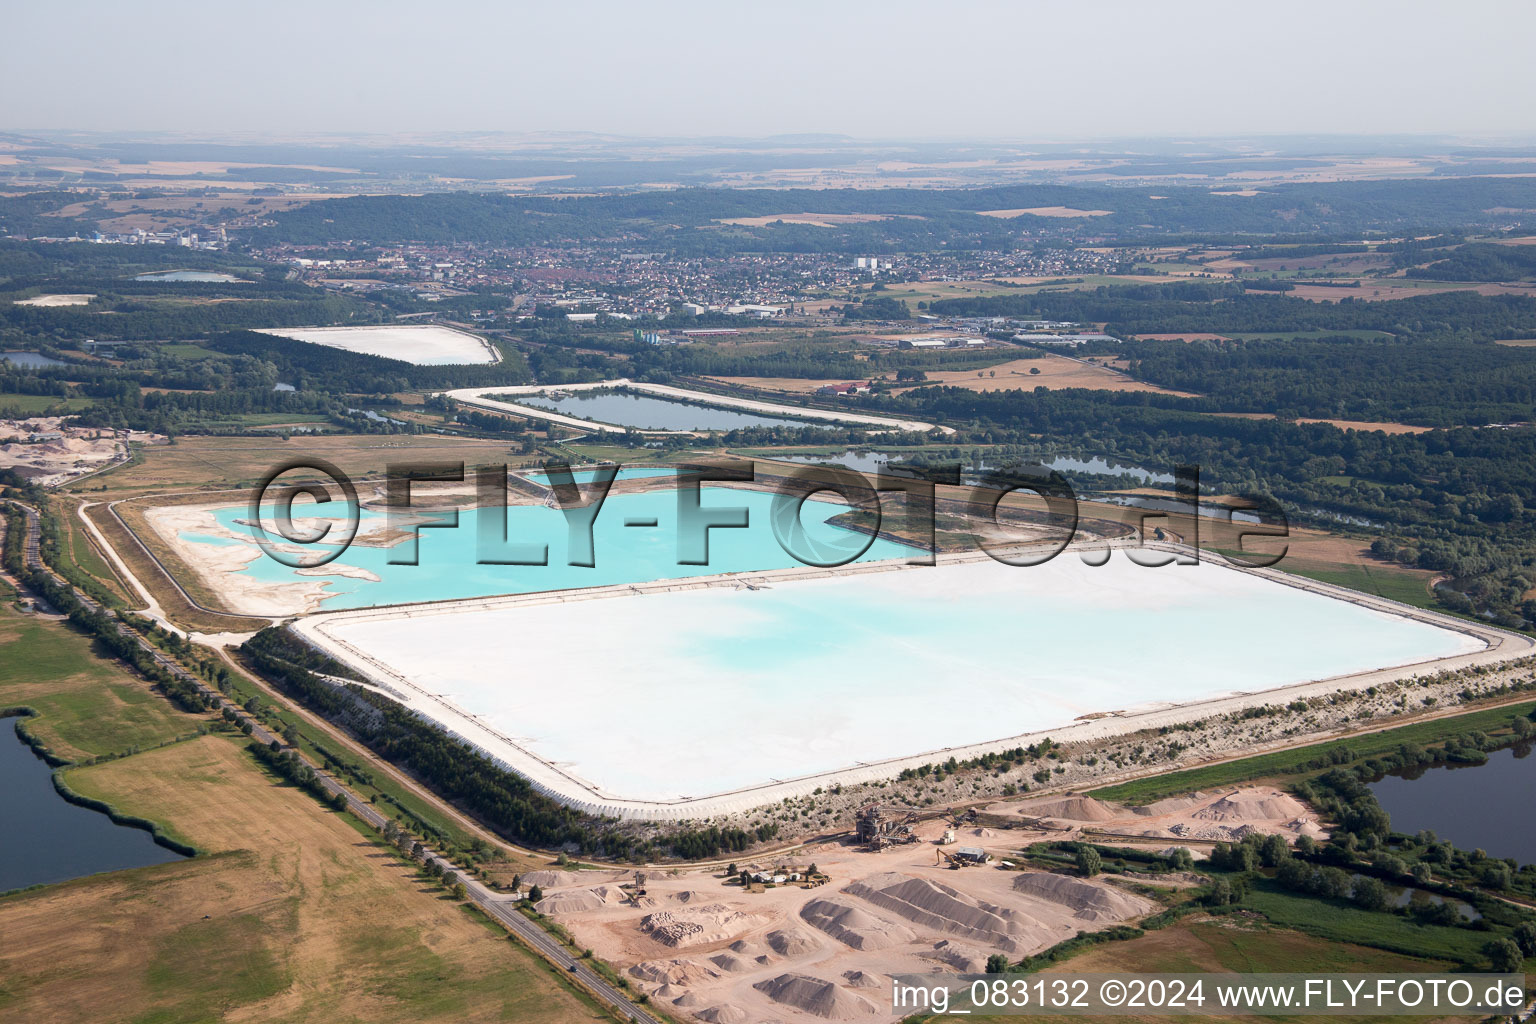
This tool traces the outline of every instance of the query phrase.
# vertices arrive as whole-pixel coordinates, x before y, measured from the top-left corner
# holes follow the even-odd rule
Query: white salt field
[[[1037,567],[1015,568],[988,559],[797,579],[761,578],[761,587],[652,585],[644,594],[571,601],[548,595],[414,611],[364,611],[310,617],[298,628],[414,706],[577,807],[643,817],[693,817],[750,807],[823,784],[890,777],[903,765],[943,760],[963,748],[1056,730],[1124,730],[1124,724],[1076,721],[1092,713],[1145,711],[1481,652],[1487,645],[1472,633],[1405,617],[1212,563],[1145,569],[1118,553],[1103,567],[1089,567],[1070,553]]]
[[[132,280],[140,282],[227,283],[247,283],[244,279],[228,273],[200,271],[177,270],[177,271],[146,273],[135,276]]]
[[[361,354],[394,359],[419,365],[454,365],[495,363],[500,356],[489,343],[473,334],[438,325],[391,325],[383,326],[272,328],[258,332]]]
[[[92,293],[72,293],[70,294],[42,294],[14,301],[15,305],[24,306],[53,307],[86,306],[96,296]]]

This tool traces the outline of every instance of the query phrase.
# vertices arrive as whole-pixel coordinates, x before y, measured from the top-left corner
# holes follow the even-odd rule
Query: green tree
[[[468,895],[467,888],[463,882],[457,882],[452,886],[451,893],[454,899],[461,901],[467,899]]]
[[[533,885],[528,892],[527,899],[531,902],[536,904],[544,899],[544,894],[540,885]]]
[[[1526,921],[1517,926],[1512,933],[1512,939],[1516,944],[1523,955],[1528,957],[1536,956],[1536,923]]]
[[[1365,910],[1380,912],[1388,908],[1390,902],[1386,887],[1378,878],[1362,876],[1354,880],[1352,891],[1353,901]]]
[[[1089,845],[1083,845],[1078,848],[1076,859],[1076,863],[1079,873],[1085,877],[1094,877],[1102,870],[1102,858],[1098,851]]]
[[[1501,938],[1492,941],[1484,946],[1483,951],[1488,958],[1493,971],[1499,973],[1517,973],[1522,970],[1524,957],[1518,945],[1509,938]]]
[[[1009,965],[1009,961],[1006,955],[999,953],[993,953],[987,958],[985,970],[987,974],[999,974],[1007,972]]]

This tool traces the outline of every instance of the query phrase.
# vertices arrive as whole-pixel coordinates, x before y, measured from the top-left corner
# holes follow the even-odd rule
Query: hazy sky
[[[864,137],[1062,137],[1293,132],[1454,132],[1536,135],[1536,90],[1529,63],[1536,8],[1529,0],[1205,2],[918,2],[557,0],[553,2],[269,0],[263,2],[50,0],[0,9],[6,44],[0,67],[0,128],[291,132],[572,131],[681,135],[834,132]]]

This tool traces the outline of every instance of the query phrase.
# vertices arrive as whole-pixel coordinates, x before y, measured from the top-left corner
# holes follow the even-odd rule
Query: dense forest
[[[694,254],[733,251],[853,252],[952,249],[1009,249],[1021,244],[1022,232],[1126,238],[1198,234],[1288,236],[1385,234],[1474,225],[1500,227],[1526,223],[1531,215],[1512,211],[1536,209],[1536,182],[1516,177],[1281,185],[1252,196],[1215,195],[1207,188],[1161,186],[1154,190],[1129,187],[1038,185],[974,189],[776,190],[692,189],[559,199],[472,193],[443,193],[420,196],[360,196],[319,201],[275,215],[275,225],[252,231],[251,243],[436,242],[471,241],[498,245],[641,244]],[[875,214],[887,219],[828,228],[802,224],[726,225],[722,221],[804,212]],[[1111,212],[1090,218],[1048,218],[1027,214],[1010,219],[979,216],[980,211],[1057,207]]]

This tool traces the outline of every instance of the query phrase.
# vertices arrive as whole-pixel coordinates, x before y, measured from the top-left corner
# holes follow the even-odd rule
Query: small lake
[[[650,430],[727,430],[750,427],[807,426],[807,421],[768,416],[620,391],[582,391],[554,398],[544,394],[519,395],[509,399],[515,403],[597,422]]]
[[[180,270],[176,271],[140,274],[134,277],[133,281],[144,282],[189,282],[212,283],[250,283],[243,279],[226,273]]]
[[[1393,831],[1411,834],[1428,829],[1463,850],[1484,849],[1492,858],[1513,858],[1522,864],[1536,862],[1536,821],[1529,812],[1536,804],[1536,761],[1530,743],[1489,753],[1486,764],[1473,766],[1435,766],[1403,774],[1390,775],[1370,784],[1370,789],[1391,817]]]
[[[891,457],[884,452],[849,450],[841,454],[823,455],[790,455],[770,454],[763,458],[778,461],[817,465],[838,465],[871,475],[891,463]]]
[[[179,855],[155,843],[147,831],[114,824],[106,815],[65,801],[53,787],[50,768],[15,734],[13,720],[0,720],[0,771],[0,830],[7,839],[0,843],[0,891],[57,882],[91,874],[180,860]]]
[[[4,351],[0,356],[17,367],[30,368],[40,368],[69,365],[64,361],[35,352],[21,351]]]

